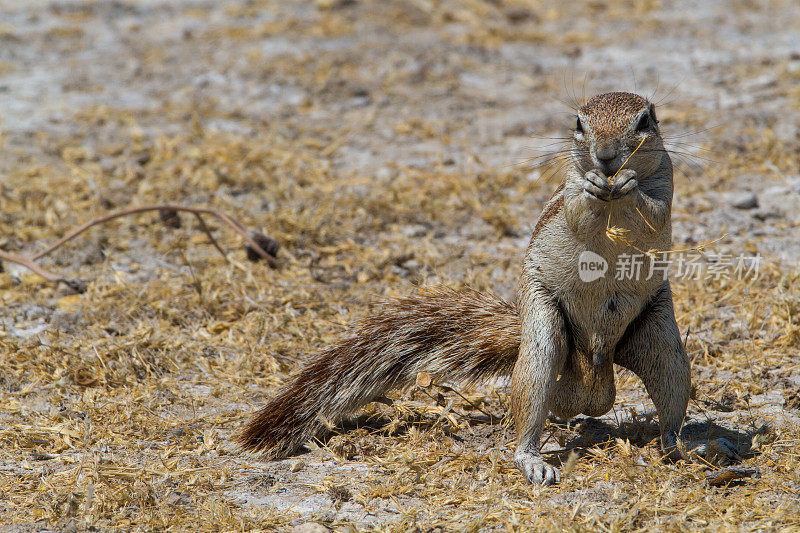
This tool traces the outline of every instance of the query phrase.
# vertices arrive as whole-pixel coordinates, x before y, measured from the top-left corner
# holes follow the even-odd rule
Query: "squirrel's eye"
[[[577,133],[582,133],[584,132],[582,124],[580,119],[578,116],[575,131]]]
[[[649,116],[648,114],[644,114],[639,120],[636,126],[636,131],[644,131],[648,129],[650,125]]]

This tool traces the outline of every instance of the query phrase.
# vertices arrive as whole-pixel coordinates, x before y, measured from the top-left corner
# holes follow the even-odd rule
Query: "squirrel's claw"
[[[593,169],[586,173],[584,177],[585,181],[584,186],[584,192],[595,199],[603,201],[607,201],[611,198],[612,188],[607,179],[599,170]]]
[[[558,469],[545,462],[541,456],[528,452],[517,452],[514,458],[514,462],[523,475],[530,483],[539,485],[548,486],[560,482],[561,477]]]

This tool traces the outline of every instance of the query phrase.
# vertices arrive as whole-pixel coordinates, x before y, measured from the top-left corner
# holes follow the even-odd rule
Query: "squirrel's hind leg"
[[[642,381],[657,410],[661,435],[661,441],[665,452],[673,452],[686,413],[690,392],[690,367],[674,315],[672,297],[668,281],[635,320],[629,326],[617,346],[614,357],[614,362],[634,372]]]
[[[616,349],[614,362],[634,372],[641,379],[657,410],[661,434],[662,449],[670,459],[688,458],[702,456],[707,461],[725,466],[741,460],[736,446],[723,438],[706,441],[681,442],[679,447],[680,433],[686,413],[690,392],[690,366],[674,315],[672,296],[669,284],[665,283],[655,297],[628,328]]]
[[[558,469],[544,462],[540,454],[539,443],[558,377],[568,356],[570,347],[565,320],[554,298],[540,287],[529,286],[522,289],[534,293],[519,300],[524,303],[520,309],[522,328],[519,355],[512,374],[511,391],[511,404],[517,435],[518,444],[514,457],[514,462],[529,482],[546,485],[559,481],[560,475]]]

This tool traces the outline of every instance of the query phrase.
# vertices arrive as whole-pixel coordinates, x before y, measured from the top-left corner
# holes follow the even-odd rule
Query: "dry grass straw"
[[[306,148],[314,133],[286,145],[274,137],[254,139],[201,131],[186,136],[148,138],[121,151],[114,144],[92,157],[76,149],[64,150],[65,161],[75,162],[112,202],[119,181],[93,165],[94,157],[111,156],[123,173],[130,158],[147,151],[146,177],[122,183],[121,197],[140,203],[170,203],[188,195],[216,208],[224,208],[252,227],[266,227],[288,246],[287,264],[280,272],[242,261],[243,253],[230,252],[232,264],[201,243],[207,238],[190,227],[173,230],[146,218],[116,220],[70,242],[42,262],[91,280],[85,294],[70,295],[34,276],[12,272],[1,273],[4,315],[0,336],[3,375],[0,379],[0,434],[5,516],[16,522],[122,528],[139,528],[268,529],[289,523],[294,517],[279,510],[244,508],[226,492],[236,489],[257,461],[233,453],[227,437],[300,360],[331,339],[351,317],[340,304],[371,301],[376,294],[409,289],[403,277],[424,275],[439,263],[461,262],[466,245],[453,247],[427,239],[411,238],[398,231],[424,220],[441,228],[479,216],[462,212],[462,195],[477,194],[495,209],[503,186],[522,186],[518,175],[499,175],[488,184],[474,174],[465,186],[455,174],[403,169],[401,178],[388,189],[365,198],[360,193],[361,178],[344,176],[332,183],[318,150]],[[2,233],[35,242],[51,242],[53,227],[67,227],[106,209],[87,206],[77,214],[62,201],[78,206],[89,191],[74,182],[71,170],[57,167],[18,170],[8,177],[9,194],[2,199],[6,217]],[[16,337],[9,327],[25,327],[28,318],[58,324],[31,339]],[[269,190],[277,201],[266,220],[251,217],[262,191]],[[233,201],[230,190],[258,192]],[[221,181],[219,169],[227,167],[231,182]],[[479,286],[489,281],[485,274],[470,279]],[[447,423],[454,424],[453,414],[436,411]],[[53,187],[69,191],[69,195],[50,195]],[[97,116],[109,121],[109,110],[98,110]],[[475,265],[495,259],[476,257]],[[165,179],[178,173],[183,180]]]
[[[613,242],[617,244],[625,244],[629,246],[634,247],[629,238],[625,235],[631,230],[616,226],[611,226],[611,220],[613,209],[613,199],[609,203],[609,209],[606,232],[606,237]],[[609,184],[613,185],[619,172],[622,171],[629,161],[641,147],[647,138],[646,133],[636,148],[626,159],[614,175],[608,178]],[[650,224],[637,208],[637,211],[646,223],[652,228]]]

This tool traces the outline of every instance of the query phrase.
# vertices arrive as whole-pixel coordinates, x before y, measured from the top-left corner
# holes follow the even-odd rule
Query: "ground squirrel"
[[[616,265],[619,256],[641,250],[669,250],[671,242],[672,163],[662,141],[653,103],[635,94],[616,92],[594,96],[577,110],[577,120],[563,182],[548,201],[536,225],[523,264],[518,302],[515,306],[491,294],[469,290],[433,289],[389,302],[380,312],[365,319],[349,337],[326,349],[252,419],[238,437],[243,448],[280,458],[298,450],[305,442],[324,433],[327,423],[336,423],[391,388],[407,386],[423,370],[438,379],[475,381],[491,376],[511,373],[511,404],[518,440],[514,461],[529,482],[547,484],[560,480],[559,470],[544,462],[539,452],[540,436],[549,411],[565,419],[581,413],[596,417],[610,410],[615,399],[613,362],[632,371],[641,378],[658,412],[663,450],[674,455],[690,392],[690,368],[675,318],[669,282],[664,274],[619,279],[611,272],[588,282],[579,277],[579,256],[590,251],[609,265]],[[626,229],[624,244],[608,238],[607,227]]]

